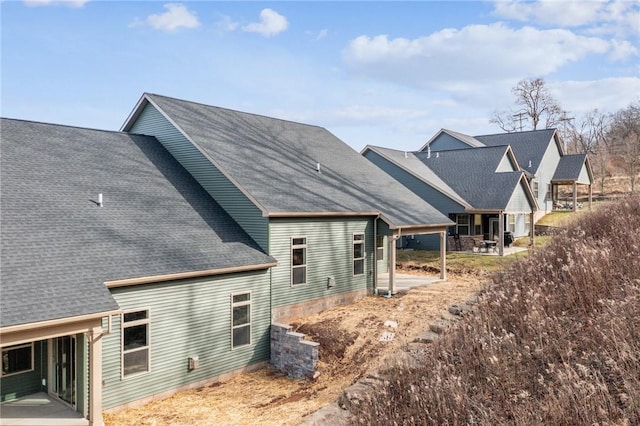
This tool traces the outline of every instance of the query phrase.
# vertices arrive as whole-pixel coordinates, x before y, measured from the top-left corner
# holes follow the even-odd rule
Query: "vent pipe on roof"
[[[99,207],[103,207],[103,195],[104,194],[100,193],[98,195],[98,203],[97,203]]]
[[[317,172],[320,173],[321,173],[321,166],[319,162],[318,162],[316,166]]]
[[[436,158],[439,158],[439,152],[436,152]]]
[[[408,158],[408,154],[406,150],[404,153],[404,158]]]
[[[529,160],[528,167],[531,168],[532,166],[532,162],[533,161]]]

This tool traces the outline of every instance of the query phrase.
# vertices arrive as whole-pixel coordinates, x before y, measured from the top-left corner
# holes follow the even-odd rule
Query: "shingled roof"
[[[246,192],[266,215],[299,215],[319,213],[338,214],[380,212],[391,227],[450,225],[450,220],[360,155],[324,128],[171,98],[154,94],[145,94],[138,107],[142,107],[145,101],[150,102],[194,144],[214,160],[221,171]]]
[[[502,210],[506,208],[516,187],[520,182],[523,176],[521,171],[505,172],[495,172],[501,160],[507,153],[509,148],[505,146],[497,146],[495,147],[472,148],[464,149],[443,151],[436,154],[432,153],[418,152],[414,155],[459,195],[477,210]]]
[[[522,169],[527,172],[535,175],[538,169],[550,142],[556,133],[556,129],[546,129],[542,130],[495,134],[475,136],[474,138],[487,146],[501,146],[510,145]]]
[[[1,192],[2,196],[0,327],[113,311],[119,308],[104,283],[108,281],[248,266],[267,267],[276,261],[265,254],[168,153],[155,138],[142,136],[2,118]],[[99,193],[103,193],[103,207],[97,205]]]
[[[587,154],[573,154],[561,157],[553,177],[551,181],[558,182],[564,181],[565,182],[576,181],[579,179],[581,171],[587,160]]]

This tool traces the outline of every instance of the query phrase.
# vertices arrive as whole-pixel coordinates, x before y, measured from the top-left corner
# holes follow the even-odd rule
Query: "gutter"
[[[114,288],[146,284],[159,282],[176,280],[181,279],[220,275],[232,273],[268,269],[277,266],[278,262],[273,262],[273,263],[224,268],[196,271],[181,273],[152,276],[134,278],[121,280],[105,281],[106,288]]]

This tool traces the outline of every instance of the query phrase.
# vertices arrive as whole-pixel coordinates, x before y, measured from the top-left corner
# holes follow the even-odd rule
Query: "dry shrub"
[[[582,217],[555,238],[548,246],[497,275],[482,297],[476,312],[426,352],[418,368],[395,369],[388,376],[388,383],[374,403],[366,404],[354,415],[361,424],[450,424],[519,425],[542,424],[566,425],[583,424],[640,424],[640,198],[629,198]]]

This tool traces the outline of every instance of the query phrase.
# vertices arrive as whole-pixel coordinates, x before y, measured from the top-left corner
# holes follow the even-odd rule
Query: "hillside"
[[[376,375],[377,395],[350,405],[351,414],[350,423],[375,424],[446,424],[519,425],[542,424],[566,425],[583,424],[640,424],[640,199],[636,197],[605,206],[593,213],[583,215],[545,248],[500,273],[482,295],[476,309],[440,340],[424,347],[410,367],[395,368]]]

